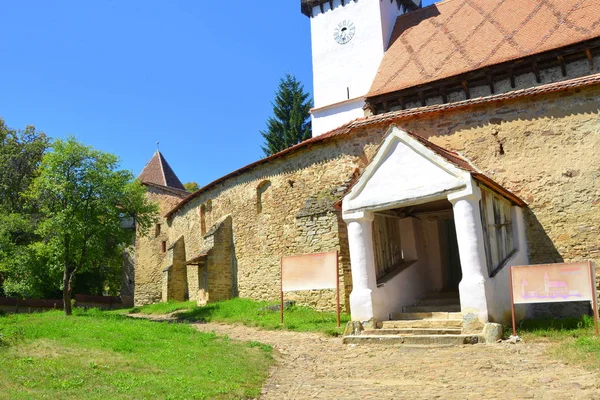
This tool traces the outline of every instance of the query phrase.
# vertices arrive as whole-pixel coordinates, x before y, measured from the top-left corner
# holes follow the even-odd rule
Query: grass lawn
[[[564,361],[582,364],[588,367],[595,368],[600,368],[600,337],[595,335],[594,321],[592,317],[588,316],[580,318],[548,319],[524,320],[517,330],[517,334],[522,337],[525,341],[536,342],[550,342],[555,344],[550,351],[552,355]]]
[[[189,321],[236,323],[271,330],[277,330],[284,329],[301,332],[313,331],[335,336],[342,334],[346,324],[350,320],[350,316],[346,314],[341,315],[341,327],[337,329],[336,314],[329,312],[319,312],[306,307],[294,306],[285,310],[284,325],[280,325],[280,312],[264,308],[275,304],[274,303],[255,301],[247,299],[235,298],[230,300],[213,303],[200,307],[191,302],[178,303],[174,302],[155,304],[134,309],[130,312],[146,314],[163,314],[181,310],[181,312],[176,314],[179,319]]]
[[[60,311],[43,313],[0,316],[0,399],[194,399],[229,399],[257,397],[272,363],[271,347],[262,344],[231,341],[227,338],[199,332],[185,324],[171,324],[132,319],[119,314],[94,310],[86,312],[76,309],[76,315],[67,318]]]

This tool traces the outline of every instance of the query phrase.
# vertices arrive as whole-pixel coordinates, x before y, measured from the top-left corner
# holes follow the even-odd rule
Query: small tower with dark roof
[[[151,184],[185,191],[185,188],[160,151],[158,149],[137,178],[144,184]]]
[[[161,152],[157,150],[143,169],[138,178],[147,189],[146,196],[153,202],[158,205],[158,217],[154,229],[144,235],[137,234],[135,244],[135,257],[133,302],[136,306],[154,303],[163,300],[163,268],[167,267],[167,254],[170,244],[168,231],[169,227],[168,220],[163,216],[190,194],[185,188]],[[185,281],[185,270],[170,271],[169,278],[180,283]]]

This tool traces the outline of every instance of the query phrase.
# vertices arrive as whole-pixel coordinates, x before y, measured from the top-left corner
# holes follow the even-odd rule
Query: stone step
[[[374,329],[364,330],[360,335],[400,335],[404,336],[409,335],[445,335],[449,334],[460,335],[463,331],[459,328],[398,328],[394,329]]]
[[[422,305],[418,306],[403,306],[403,313],[417,313],[438,312],[460,312],[461,310],[460,305],[445,305],[427,306]]]
[[[447,305],[459,305],[460,301],[454,298],[432,298],[428,299],[425,299],[415,300],[414,303],[415,306],[424,306]]]
[[[451,346],[454,345],[475,344],[483,341],[479,335],[359,335],[357,336],[346,336],[342,339],[344,344],[387,344],[419,345],[432,346],[447,345]]]
[[[426,299],[430,299],[449,298],[453,298],[459,300],[459,293],[457,292],[431,292],[433,293],[428,293],[423,297]]]
[[[462,319],[462,314],[459,312],[420,312],[414,313],[392,313],[390,316],[390,320],[415,320],[438,319]]]
[[[405,320],[383,321],[381,329],[397,329],[416,328],[420,329],[425,328],[438,329],[453,328],[458,329],[462,329],[462,319],[426,319],[424,320]]]

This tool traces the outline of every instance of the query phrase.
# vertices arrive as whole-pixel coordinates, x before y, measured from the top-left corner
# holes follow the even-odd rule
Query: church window
[[[156,224],[155,227],[155,237],[158,237],[161,233],[161,224]]]
[[[260,183],[257,188],[257,199],[256,203],[257,211],[258,214],[262,213],[264,204],[267,198],[267,191],[271,185],[270,181],[267,180]]]
[[[516,250],[513,231],[512,210],[512,205],[509,200],[484,187],[481,187],[482,197],[481,204],[482,218],[482,222],[484,230],[486,257],[490,276],[494,276],[503,266],[508,259],[513,255]]]

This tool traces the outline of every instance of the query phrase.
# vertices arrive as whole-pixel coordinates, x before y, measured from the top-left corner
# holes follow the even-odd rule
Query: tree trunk
[[[72,315],[71,298],[71,274],[65,269],[63,279],[63,293],[64,311],[66,316]]]

